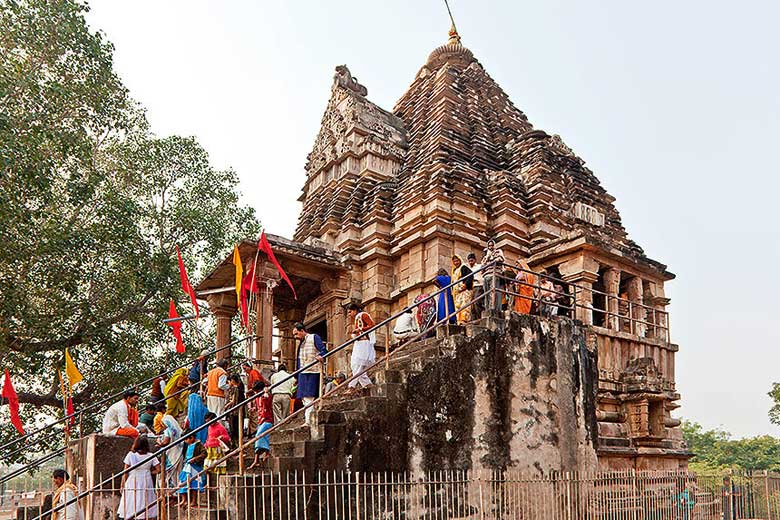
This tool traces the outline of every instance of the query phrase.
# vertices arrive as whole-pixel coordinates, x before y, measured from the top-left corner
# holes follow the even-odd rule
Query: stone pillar
[[[610,313],[607,317],[608,328],[615,330],[619,330],[619,320],[618,316],[619,310],[619,299],[618,301],[621,271],[615,268],[609,268],[604,274],[604,284],[607,295],[607,311]]]
[[[237,309],[236,302],[236,297],[234,292],[219,293],[207,296],[208,307],[216,318],[216,348],[222,347],[230,343],[232,339],[232,327],[231,323]],[[216,359],[218,360],[230,358],[231,354],[230,349],[225,349],[217,352]]]
[[[260,282],[258,286],[255,335],[257,336],[253,344],[253,351],[248,353],[249,357],[260,360],[267,361],[271,361],[273,349],[273,320],[274,316],[273,303],[273,290],[276,285],[275,280],[269,280],[268,284]]]
[[[628,298],[632,305],[631,312],[632,323],[631,324],[631,332],[637,336],[644,337],[646,334],[647,326],[641,322],[646,322],[646,311],[643,306],[643,284],[642,279],[638,277],[634,277],[628,281]]]
[[[280,362],[284,363],[289,372],[294,371],[296,364],[296,356],[297,342],[293,337],[293,328],[295,324],[304,320],[305,312],[303,309],[292,309],[280,312],[277,316],[279,320],[278,327],[280,336],[282,336],[279,340],[279,356]]]
[[[592,310],[593,298],[592,288],[598,277],[599,264],[593,259],[583,255],[574,259],[570,260],[559,265],[559,271],[562,277],[565,281],[578,286],[575,290],[574,286],[570,289],[572,293],[576,298],[576,306],[575,318],[588,325],[593,324],[593,312]]]

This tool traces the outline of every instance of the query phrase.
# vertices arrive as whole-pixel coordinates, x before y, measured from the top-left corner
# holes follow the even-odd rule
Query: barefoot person
[[[360,306],[352,302],[347,308],[349,318],[353,320],[353,326],[352,337],[357,339],[354,343],[350,362],[353,377],[359,373],[363,372],[359,377],[355,378],[348,384],[349,388],[356,389],[358,384],[365,388],[372,384],[368,375],[364,371],[375,362],[375,346],[376,338],[374,332],[364,333],[376,325],[368,313],[362,310]]]

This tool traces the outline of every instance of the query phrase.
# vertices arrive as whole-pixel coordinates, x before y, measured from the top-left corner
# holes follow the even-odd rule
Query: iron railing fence
[[[240,475],[210,475],[201,479],[197,491],[187,492],[187,482],[173,488],[162,484],[159,477],[148,477],[156,485],[135,487],[132,480],[114,479],[77,504],[87,518],[116,519],[136,514],[136,518],[158,518],[162,520],[225,518],[233,520],[288,519],[400,519],[645,520],[736,520],[780,518],[780,474],[764,472],[700,475],[679,471],[562,472],[541,476],[532,476],[514,471],[461,471],[449,470],[416,475],[407,473],[295,472]],[[40,488],[4,493],[0,508],[22,520],[31,520],[50,508],[47,496],[53,491]]]
[[[22,475],[27,474],[36,469],[51,461],[57,460],[66,455],[67,450],[67,446],[62,446],[32,461],[28,462],[23,466],[4,474],[0,475],[0,485],[10,481]],[[192,383],[160,399],[161,402],[178,397],[183,394],[199,389],[202,384],[202,382]],[[246,358],[240,356],[236,356],[231,358],[234,362],[228,368],[228,370],[239,368]],[[83,431],[82,412],[79,412],[79,421],[77,426],[79,434],[77,438],[83,437]],[[149,390],[144,388],[139,388],[140,395],[145,395],[144,390]],[[249,336],[241,340],[244,341],[252,338],[254,336]],[[69,436],[66,436],[66,442],[69,442]],[[24,446],[15,451],[25,448]],[[91,413],[96,413],[96,410]]]
[[[542,295],[546,293],[554,297],[554,301],[550,305],[571,313],[570,317],[575,318],[576,310],[581,308],[592,315],[601,315],[603,319],[603,328],[626,332],[634,335],[659,339],[670,343],[669,316],[667,311],[645,304],[574,283],[549,275],[536,272],[518,264],[505,263],[492,265],[484,272],[500,282],[491,285],[493,308],[498,308],[503,302],[503,296],[507,297],[507,304],[510,309],[515,298],[528,299],[539,308],[542,303]],[[548,279],[555,285],[560,286],[560,290],[541,287],[541,279]],[[518,273],[524,273],[534,277],[535,282],[531,283],[515,278]],[[533,288],[533,296],[524,295],[518,291],[521,286]],[[599,307],[594,304],[594,296],[603,297],[603,307]],[[506,276],[508,269],[515,273],[515,277]],[[592,318],[589,324],[594,325]],[[644,319],[640,316],[644,313]]]
[[[63,425],[63,429],[69,428],[68,421],[73,423],[70,427],[78,428],[80,433],[84,417],[103,412],[129,389],[134,389],[143,395],[150,391],[149,384],[159,376],[169,376],[178,370],[189,367],[193,364],[194,358],[183,363],[111,394],[103,397],[81,409],[76,410],[71,414],[66,414],[62,417],[26,433],[25,435],[14,438],[0,446],[0,458],[7,460],[18,453],[31,449],[38,444],[59,435],[65,435],[61,429],[53,430],[56,426]],[[230,342],[226,345],[208,350],[208,357],[226,349],[232,352],[232,347],[246,341],[251,341],[257,336],[249,335]],[[47,433],[45,439],[30,440],[42,433]],[[22,444],[12,452],[6,449]],[[64,447],[59,450],[60,454],[64,451]]]

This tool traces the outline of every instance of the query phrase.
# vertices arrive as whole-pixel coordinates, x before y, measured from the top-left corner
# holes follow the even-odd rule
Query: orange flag
[[[237,303],[241,304],[240,303],[241,299],[241,292],[243,277],[243,266],[240,254],[237,246],[234,246],[233,263],[236,269],[235,274],[235,290],[237,298]]]
[[[176,246],[176,249],[181,282],[183,291],[190,296],[191,302],[195,310],[196,318],[199,318],[199,309],[196,297],[195,291],[188,278],[186,270],[178,246]]]

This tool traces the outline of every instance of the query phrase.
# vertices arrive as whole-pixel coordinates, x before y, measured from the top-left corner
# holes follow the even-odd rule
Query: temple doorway
[[[323,318],[310,326],[307,329],[309,333],[313,333],[319,335],[322,340],[326,343],[328,350],[334,346],[329,342],[327,324],[327,320]]]

